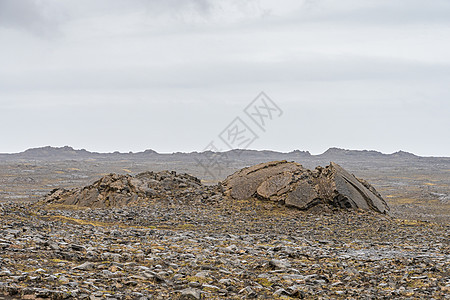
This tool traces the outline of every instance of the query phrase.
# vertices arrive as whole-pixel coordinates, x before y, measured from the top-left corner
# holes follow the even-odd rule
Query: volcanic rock
[[[143,204],[151,199],[185,200],[189,199],[191,201],[199,200],[216,195],[215,187],[208,187],[203,185],[199,179],[188,174],[177,174],[176,172],[163,171],[159,172],[146,172],[138,174],[134,176],[128,175],[110,174],[103,177],[89,186],[67,190],[65,189],[55,189],[40,202],[40,204],[51,204],[74,205],[82,207],[100,208],[132,206]]]
[[[329,206],[344,208],[357,208],[384,213],[388,213],[389,209],[386,203],[378,192],[367,181],[359,179],[349,173],[337,164],[332,163],[325,168],[318,167],[314,170],[309,170],[294,162],[280,161],[274,161],[245,168],[229,176],[225,181],[214,186],[204,186],[198,178],[185,174],[178,174],[174,171],[148,172],[141,173],[134,176],[128,175],[110,174],[103,177],[89,186],[69,190],[63,189],[55,189],[38,203],[43,204],[57,204],[96,208],[121,207],[140,205],[144,205],[150,200],[184,201],[189,202],[220,201],[223,195],[240,200],[253,198],[284,203],[288,206],[306,210],[313,208],[322,210]]]
[[[337,164],[332,162],[326,168],[318,167],[314,170],[310,170],[295,162],[279,161],[274,161],[245,168],[229,176],[222,184],[226,195],[238,200],[253,198],[281,202],[286,205],[305,210],[309,209],[319,204],[323,204],[341,208],[371,210],[382,213],[388,213],[389,209],[388,205],[378,192],[366,181],[355,177]]]

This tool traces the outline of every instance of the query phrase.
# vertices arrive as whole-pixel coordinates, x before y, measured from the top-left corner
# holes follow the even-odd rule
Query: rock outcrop
[[[63,189],[55,189],[40,202],[40,204],[57,204],[96,208],[120,207],[142,205],[151,200],[188,201],[211,201],[220,200],[224,195],[235,199],[245,199],[254,198],[285,203],[286,206],[307,210],[318,205],[328,205],[340,208],[359,208],[365,210],[371,210],[382,213],[387,213],[389,209],[386,203],[378,192],[367,182],[357,178],[333,162],[325,168],[318,167],[314,170],[309,170],[294,162],[280,161],[274,161],[245,168],[231,175],[223,182],[215,186],[204,186],[198,178],[185,174],[178,174],[172,171],[152,172],[141,173],[134,176],[128,175],[108,174],[89,186],[67,190]]]
[[[229,176],[222,184],[226,195],[236,199],[256,198],[265,200],[282,202],[286,205],[306,210],[320,204],[349,209],[356,208],[384,213],[388,213],[389,209],[388,205],[378,192],[366,181],[357,178],[334,162],[324,168],[318,167],[314,170],[309,170],[294,162],[280,161],[274,161],[245,168]]]
[[[74,205],[84,207],[99,208],[132,206],[143,204],[152,199],[164,199],[178,201],[194,201],[212,197],[218,194],[217,187],[204,186],[199,179],[188,174],[177,174],[176,172],[162,171],[160,172],[146,172],[138,174],[134,176],[128,175],[110,174],[103,177],[91,185],[81,188],[77,188],[68,190],[64,189],[55,189],[40,202],[40,204],[53,204]]]

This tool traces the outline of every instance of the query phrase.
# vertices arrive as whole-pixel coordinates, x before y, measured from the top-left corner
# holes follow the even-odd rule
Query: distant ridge
[[[105,153],[91,152],[84,149],[76,150],[69,146],[60,147],[44,146],[46,147],[31,148],[19,153],[0,154],[0,157],[4,156],[22,158],[50,158],[48,159],[57,158],[83,158],[105,156],[122,156],[137,155],[137,156],[158,154],[156,151],[149,149],[142,152],[134,153],[131,152],[127,153],[122,153],[117,151],[110,153]]]
[[[323,153],[317,156],[325,157],[332,156],[332,157],[341,156],[353,156],[376,157],[393,157],[414,158],[418,158],[419,156],[409,152],[401,151],[401,150],[391,154],[385,154],[381,152],[373,150],[351,150],[338,148],[332,147],[334,148],[330,148]]]
[[[418,156],[412,153],[403,151],[400,151],[396,152],[390,155],[397,157],[407,157],[414,158],[421,157],[419,156]]]
[[[373,156],[380,157],[387,154],[384,154],[378,151],[372,150],[350,150],[338,148],[332,147],[334,148],[330,148],[323,153],[318,156]]]
[[[47,146],[45,147],[28,149],[23,152],[16,154],[25,157],[44,157],[67,156],[87,156],[95,154],[84,149],[76,150],[71,147],[67,146],[61,147],[55,147]]]
[[[211,155],[211,151],[184,153],[186,152],[163,153],[159,153],[152,149],[148,149],[142,152],[134,152],[123,153],[119,152],[105,153],[91,152],[85,149],[77,150],[69,146],[60,147],[44,146],[46,147],[32,148],[19,153],[0,154],[0,159],[25,159],[72,160],[81,159],[134,158],[143,159],[147,158],[190,157],[195,157]],[[313,155],[308,151],[294,150],[290,152],[280,152],[269,150],[235,149],[223,152],[223,155],[230,159],[253,159],[273,157],[281,157],[285,159],[321,159],[325,160],[348,159],[384,159],[388,158],[403,159],[420,159],[421,157],[409,152],[400,151],[390,154],[385,154],[381,152],[373,150],[352,150],[333,147],[321,154]]]

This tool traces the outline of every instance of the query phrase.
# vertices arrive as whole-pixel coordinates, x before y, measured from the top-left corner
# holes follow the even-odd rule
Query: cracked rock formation
[[[57,204],[96,208],[121,207],[143,205],[151,200],[166,200],[171,201],[198,202],[222,200],[224,195],[239,200],[254,198],[284,203],[287,206],[294,207],[304,210],[325,205],[348,209],[357,208],[384,213],[388,212],[389,208],[379,193],[367,182],[357,178],[345,170],[337,164],[333,163],[324,168],[318,167],[314,170],[309,170],[294,162],[280,161],[274,161],[245,168],[229,176],[225,181],[215,186],[204,186],[198,178],[185,174],[178,174],[172,171],[152,172],[141,173],[134,176],[128,175],[109,174],[101,178],[92,184],[82,188],[67,189],[55,189],[38,203],[43,204]]]
[[[314,170],[309,170],[294,162],[280,161],[274,161],[245,168],[229,176],[222,183],[225,194],[236,200],[240,200],[252,198],[281,202],[288,206],[306,210],[318,205],[330,205],[335,207],[351,209],[358,208],[365,210],[370,210],[386,214],[389,210],[388,205],[378,192],[366,181],[355,177],[337,164],[332,162],[326,168],[318,167]]]

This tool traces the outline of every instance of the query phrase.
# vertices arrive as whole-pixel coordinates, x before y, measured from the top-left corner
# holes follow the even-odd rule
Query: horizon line
[[[368,149],[349,149],[337,147],[331,147],[321,153],[317,154],[313,154],[307,150],[294,149],[290,151],[285,152],[285,151],[266,149],[231,149],[224,151],[213,151],[209,150],[195,151],[186,152],[182,151],[164,152],[159,152],[153,149],[148,148],[142,151],[132,152],[134,151],[123,152],[117,151],[105,152],[91,151],[84,148],[76,149],[71,146],[67,145],[63,146],[56,146],[46,145],[46,146],[27,148],[26,150],[19,152],[0,152],[0,155],[14,155],[23,154],[31,150],[38,150],[42,149],[49,148],[57,150],[68,149],[75,151],[85,151],[89,153],[96,154],[134,154],[145,153],[146,151],[150,151],[159,154],[173,155],[174,154],[187,154],[211,152],[218,153],[227,153],[233,151],[246,151],[269,152],[273,152],[283,154],[287,154],[295,152],[299,152],[307,154],[311,156],[318,156],[326,154],[329,150],[338,150],[343,152],[347,151],[356,152],[374,152],[378,154],[387,155],[392,155],[396,154],[401,153],[412,155],[419,157],[433,157],[437,158],[442,157],[450,157],[450,156],[441,156],[425,155],[427,156],[418,155],[412,152],[403,150],[399,150],[391,153],[386,153],[378,150]]]

